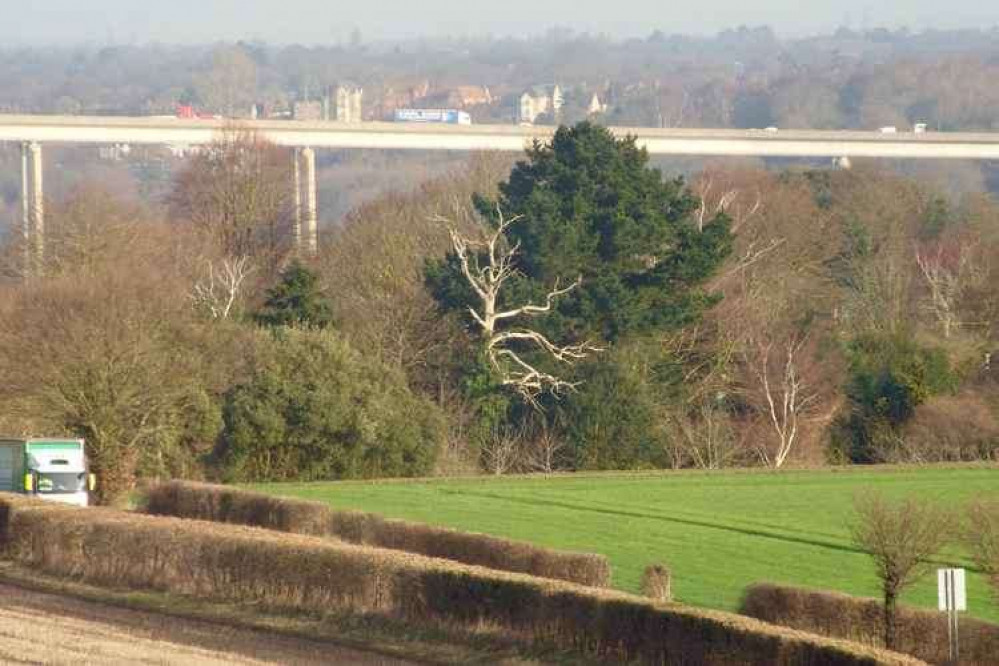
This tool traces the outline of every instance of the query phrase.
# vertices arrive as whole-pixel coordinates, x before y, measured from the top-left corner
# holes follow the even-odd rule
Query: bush
[[[225,478],[236,481],[327,480],[331,479],[415,476],[430,472],[443,434],[443,417],[432,403],[411,393],[401,372],[360,354],[334,332],[277,328],[272,332],[260,331],[252,345],[249,377],[226,393],[223,408],[224,426],[217,455]]]
[[[990,406],[975,394],[962,394],[957,396],[941,396],[932,398],[917,408],[913,417],[905,426],[901,434],[901,440],[904,448],[897,453],[898,462],[941,462],[999,460],[999,422]]]
[[[882,604],[876,599],[849,596],[839,593],[762,583],[749,586],[739,612],[764,621],[826,636],[841,638],[874,646],[883,644],[884,624]],[[932,663],[947,663],[948,657],[947,620],[942,613],[900,606],[897,616],[896,650]],[[961,664],[968,666],[994,666],[999,650],[999,625],[961,618],[960,643]]]
[[[641,584],[641,588],[643,595],[655,601],[667,602],[672,600],[671,579],[671,571],[667,566],[660,564],[652,564],[647,567],[643,573]]]
[[[213,485],[174,481],[151,488],[146,497],[146,512],[153,514],[256,526],[302,534],[331,536],[350,543],[394,549],[496,569],[602,587],[609,586],[611,574],[608,560],[601,555],[563,552],[539,547],[526,543],[395,520],[388,520],[378,515],[351,511],[336,511],[323,503],[283,498]]]
[[[883,335],[867,334],[857,338],[848,347],[850,377],[846,390],[851,410],[839,423],[834,432],[834,458],[857,463],[888,462],[899,448],[900,428],[914,416],[918,407],[932,396],[954,391],[958,381],[943,350],[923,347],[910,338],[900,335]]]
[[[660,605],[630,595],[478,568],[402,553],[343,544],[307,536],[292,536],[250,528],[121,513],[103,509],[54,508],[25,505],[10,513],[4,555],[52,575],[72,576],[91,583],[145,589],[300,611],[325,612],[333,610],[398,618],[420,627],[455,626],[469,630],[490,629],[532,645],[581,653],[608,661],[638,661],[674,666],[684,664],[873,666],[878,664],[915,666],[916,662],[898,655],[782,629],[731,614]],[[17,498],[0,496],[0,502],[20,503]]]
[[[659,468],[665,466],[663,439],[656,417],[656,404],[649,383],[626,358],[619,358],[617,354],[607,353],[580,367],[577,377],[581,383],[576,392],[568,396],[560,407],[559,421],[564,425],[566,436],[572,452],[574,467],[581,470],[607,470]]]

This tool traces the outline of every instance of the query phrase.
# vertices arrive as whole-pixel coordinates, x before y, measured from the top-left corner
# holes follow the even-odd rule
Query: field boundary
[[[883,605],[878,599],[853,596],[838,592],[766,583],[758,583],[747,587],[741,610],[744,614],[764,621],[821,635],[840,638],[876,647],[883,645]],[[941,613],[905,605],[898,608],[897,650],[932,663],[948,662],[946,620]],[[995,666],[999,661],[999,625],[963,616],[960,621],[960,649],[962,666]]]
[[[548,578],[601,588],[610,586],[611,570],[608,559],[603,555],[555,550],[520,541],[387,518],[371,513],[337,510],[322,502],[280,497],[224,486],[181,481],[172,481],[148,488],[145,498],[145,510],[148,514],[261,527],[292,533],[334,538],[347,543],[403,551],[487,568]]]

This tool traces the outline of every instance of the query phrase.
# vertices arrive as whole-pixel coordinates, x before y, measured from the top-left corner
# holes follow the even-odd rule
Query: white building
[[[363,89],[353,84],[341,84],[334,88],[328,102],[332,108],[328,112],[329,119],[341,122],[358,123],[363,121]]]
[[[587,108],[588,114],[593,115],[605,113],[607,110],[607,104],[601,101],[597,93],[593,93]]]
[[[534,123],[539,116],[547,113],[558,114],[564,104],[564,98],[561,88],[557,84],[546,86],[535,86],[530,90],[523,93],[520,99],[520,106],[517,120],[522,123]]]

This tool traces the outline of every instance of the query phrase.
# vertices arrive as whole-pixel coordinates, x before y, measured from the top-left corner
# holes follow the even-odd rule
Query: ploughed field
[[[643,568],[651,562],[664,562],[672,569],[674,598],[687,604],[737,611],[745,587],[751,583],[765,581],[841,591],[853,595],[878,596],[878,584],[870,557],[854,548],[850,536],[854,495],[872,487],[893,498],[917,493],[958,509],[977,496],[999,498],[999,467],[934,468],[862,468],[774,473],[763,471],[567,475],[552,477],[512,477],[451,480],[274,484],[258,484],[253,489],[274,494],[323,501],[339,509],[353,509],[462,530],[522,540],[553,548],[600,553],[611,559],[614,587],[637,593]],[[977,572],[968,571],[969,615],[999,622],[999,607],[989,596],[986,581]],[[904,603],[936,607],[936,575],[927,578],[903,596]],[[957,544],[941,555],[940,565],[974,568],[964,549]]]
[[[404,666],[406,662],[317,642],[152,613],[125,609],[0,584],[0,663],[133,665],[138,664],[216,665],[313,664],[339,664],[355,666]]]

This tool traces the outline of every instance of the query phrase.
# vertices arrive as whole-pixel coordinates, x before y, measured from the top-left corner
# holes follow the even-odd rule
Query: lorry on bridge
[[[43,438],[19,439],[0,438],[0,491],[29,495],[46,500],[81,506],[88,506],[90,492],[94,490],[96,478],[89,471],[85,454],[84,439]]]
[[[424,123],[435,123],[465,125],[472,125],[472,120],[470,114],[464,111],[453,109],[424,109],[404,108],[395,110],[394,117],[395,122]]]

